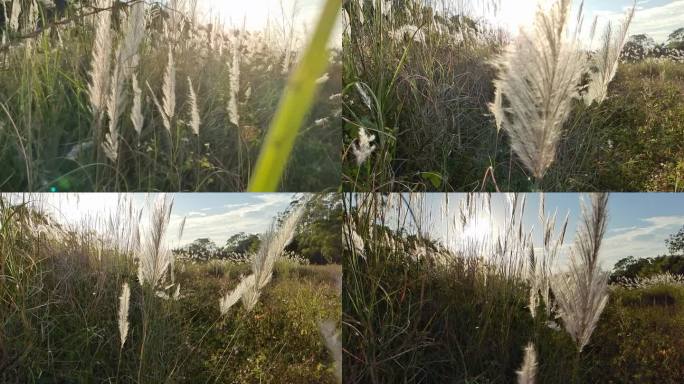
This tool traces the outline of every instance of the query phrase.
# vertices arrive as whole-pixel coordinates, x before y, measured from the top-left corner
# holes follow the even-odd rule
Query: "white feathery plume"
[[[29,10],[28,14],[27,23],[23,26],[26,33],[33,32],[36,27],[38,20],[39,16],[38,7],[35,1],[36,0],[32,0],[29,4]]]
[[[575,242],[571,252],[571,260],[570,271],[559,275],[551,284],[558,307],[559,314],[562,319],[566,330],[575,342],[580,353],[587,344],[603,310],[608,300],[608,274],[601,270],[598,259],[601,243],[607,226],[607,212],[608,194],[591,194],[592,206],[590,211],[582,202],[582,218]]]
[[[326,346],[333,358],[335,365],[335,375],[340,384],[342,381],[342,344],[340,338],[340,334],[336,327],[335,323],[331,321],[325,321],[319,324],[319,328],[322,336],[323,336]]]
[[[262,244],[252,261],[252,270],[256,278],[256,282],[255,287],[260,290],[270,282],[275,261],[283,254],[285,248],[290,242],[294,236],[296,228],[306,208],[306,201],[304,201],[294,210],[282,224],[279,229],[272,228],[264,237]]]
[[[145,23],[144,18],[144,3],[137,3],[133,5],[130,16],[126,21],[126,27],[122,41],[117,49],[116,56],[117,59],[112,76],[111,88],[109,98],[107,102],[107,111],[109,119],[109,132],[106,136],[103,145],[103,149],[106,155],[112,162],[116,162],[118,157],[119,131],[118,124],[124,109],[127,97],[125,90],[125,83],[132,74],[135,68],[138,64],[139,58],[137,53],[144,34]],[[136,113],[135,106],[132,114]]]
[[[229,102],[228,107],[229,119],[231,123],[239,127],[240,117],[239,118],[238,97],[240,86],[240,60],[239,41],[233,42],[233,55],[231,69],[229,79],[230,85]]]
[[[242,279],[236,288],[231,292],[227,294],[219,300],[220,307],[220,311],[223,315],[227,314],[230,308],[241,299],[246,291],[254,285],[255,280],[254,275],[250,275],[247,277]],[[243,302],[246,308],[247,308],[250,303],[249,311],[253,307],[256,302],[250,298],[249,303]]]
[[[507,102],[507,107],[502,108],[503,101],[495,102],[492,111],[497,120],[497,126],[501,126],[510,137],[512,148],[523,163],[537,179],[541,179],[554,160],[563,125],[570,113],[572,98],[579,98],[578,85],[586,67],[586,60],[578,46],[577,33],[569,35],[567,30],[571,0],[557,0],[549,10],[538,8],[532,31],[522,30],[520,34],[497,62],[500,72],[499,77],[495,82],[498,91]]]
[[[125,282],[122,287],[121,294],[119,298],[119,306],[118,321],[120,337],[121,345],[122,349],[127,338],[129,327],[128,316],[129,312],[130,296],[131,292],[128,283]]]
[[[372,143],[375,139],[375,135],[368,135],[364,127],[359,127],[359,133],[358,143],[352,146],[352,152],[356,159],[357,165],[359,166],[364,163],[376,148]]]
[[[615,76],[617,71],[621,52],[626,44],[628,31],[635,12],[635,5],[628,12],[625,19],[620,27],[618,31],[613,31],[610,21],[606,27],[602,40],[602,44],[599,50],[592,56],[592,63],[598,71],[589,73],[590,79],[587,90],[587,92],[584,96],[584,101],[586,105],[590,105],[595,101],[600,104],[606,99],[609,85]]]
[[[197,101],[197,97],[193,87],[192,81],[190,77],[188,77],[189,95],[190,109],[190,113],[191,117],[190,126],[192,129],[194,134],[199,136],[200,127],[201,121],[199,113]]]
[[[273,226],[264,236],[261,247],[252,259],[252,274],[242,280],[235,290],[225,295],[219,302],[221,313],[226,314],[231,307],[241,298],[244,306],[247,311],[251,311],[258,301],[262,290],[271,280],[275,261],[283,254],[284,250],[294,236],[297,225],[305,210],[308,200],[305,199],[286,219],[277,231]]]
[[[130,117],[139,140],[141,135],[144,122],[144,118],[142,112],[142,92],[139,86],[138,79],[136,74],[132,74],[133,103]]]
[[[516,372],[518,377],[518,384],[534,384],[537,371],[537,361],[536,352],[533,344],[530,342],[525,348],[525,353],[523,363],[519,371]]]
[[[166,194],[160,194],[153,204],[152,210],[149,217],[150,221],[141,245],[139,254],[138,277],[141,285],[149,284],[153,288],[164,282],[168,270],[171,263],[171,254],[167,248],[165,239],[171,212],[173,205],[173,199]]]
[[[5,23],[9,22],[10,18],[7,12],[9,6],[11,6],[12,1],[8,0],[3,0],[3,19]],[[2,33],[3,39],[3,45],[5,44],[5,40],[6,38],[5,33]]]
[[[504,112],[502,101],[502,93],[501,88],[497,87],[495,91],[495,98],[493,103],[489,104],[489,108],[493,115],[496,121],[497,133],[501,130],[504,117],[505,119]]]
[[[117,60],[112,77],[110,95],[107,101],[107,114],[109,118],[109,132],[105,135],[105,140],[102,146],[106,156],[113,162],[117,162],[118,154],[119,134],[118,123],[124,108],[125,99],[124,90],[124,80],[121,71],[121,62]]]
[[[144,2],[139,2],[132,5],[129,16],[127,20],[125,33],[123,42],[117,55],[123,66],[124,81],[129,78],[139,63],[138,51],[141,43],[144,37],[145,27]]]
[[[89,84],[88,90],[91,107],[93,114],[97,117],[101,116],[106,106],[107,91],[110,74],[110,58],[112,47],[111,24],[111,16],[109,11],[104,11],[98,13],[95,17],[95,39],[93,49],[93,55],[91,63],[90,76],[91,80]],[[102,9],[111,7],[111,0],[96,0],[95,7]]]
[[[19,18],[21,11],[21,1],[19,0],[14,0],[12,4],[12,12],[9,20],[9,24],[10,30],[17,31],[18,31],[19,27]]]
[[[167,131],[171,132],[171,121],[175,114],[175,107],[176,103],[175,92],[175,87],[176,83],[175,76],[175,67],[172,50],[169,48],[168,57],[168,64],[164,75],[163,84],[163,101],[162,99],[163,106],[163,110],[162,112],[164,125]]]

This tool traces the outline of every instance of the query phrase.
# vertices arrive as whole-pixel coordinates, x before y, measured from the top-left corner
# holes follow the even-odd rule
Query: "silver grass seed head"
[[[119,298],[119,305],[118,322],[119,328],[121,347],[122,349],[127,338],[129,327],[128,316],[129,312],[130,300],[130,289],[128,283],[125,282],[122,287],[121,294]]]
[[[193,87],[192,81],[190,77],[188,77],[188,83],[189,95],[188,95],[190,106],[190,126],[192,130],[195,135],[199,136],[200,130],[201,119],[200,118],[196,94]]]
[[[525,348],[525,352],[522,366],[516,373],[518,377],[518,384],[534,384],[536,376],[538,363],[537,362],[536,352],[533,344],[530,342]]]

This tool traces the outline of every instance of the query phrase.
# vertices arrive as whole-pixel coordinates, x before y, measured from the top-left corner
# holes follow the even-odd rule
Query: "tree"
[[[653,51],[656,46],[655,40],[647,35],[643,34],[639,34],[630,36],[627,42],[624,47],[622,55],[627,58],[635,60],[642,59],[646,57]]]
[[[341,235],[342,231],[342,194],[320,194],[311,199],[303,215],[294,238],[286,250],[294,252],[307,259],[310,263],[315,264],[341,263],[342,247]],[[297,207],[298,202],[294,202],[283,214],[284,216]]]
[[[194,241],[190,244],[185,247],[184,251],[192,258],[196,258],[206,260],[212,257],[217,252],[217,248],[214,242],[207,238],[199,238]]]
[[[677,233],[671,234],[665,242],[671,255],[684,254],[684,225]]]
[[[245,234],[244,232],[240,232],[230,237],[226,242],[224,247],[224,251],[228,253],[235,253],[242,254],[253,253],[257,251],[261,243],[261,240],[258,235],[254,234]]]
[[[683,27],[676,30],[669,35],[666,45],[667,45],[667,48],[680,50],[684,49],[684,27]]]

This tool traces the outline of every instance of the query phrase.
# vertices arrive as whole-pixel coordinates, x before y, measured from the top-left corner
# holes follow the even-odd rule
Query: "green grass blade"
[[[327,44],[334,28],[341,6],[342,0],[327,0],[312,39],[295,71],[290,78],[266,138],[249,185],[248,190],[254,192],[275,192],[277,188],[293,148],[294,143],[305,116],[312,106],[316,89],[316,80],[323,75],[328,63]]]

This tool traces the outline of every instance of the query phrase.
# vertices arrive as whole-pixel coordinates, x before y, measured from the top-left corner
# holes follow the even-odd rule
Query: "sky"
[[[277,31],[281,32],[284,25],[288,25],[292,22],[292,26],[296,32],[296,36],[300,36],[301,42],[306,42],[311,34],[322,11],[325,0],[197,0],[199,16],[213,23],[217,17],[228,28],[244,28],[253,31],[261,31],[268,26],[275,27]],[[333,32],[330,41],[332,47],[341,47],[342,26],[341,18],[338,18],[337,28]]]
[[[250,30],[259,30],[266,26],[268,21],[282,23],[283,15],[287,18],[295,11],[295,22],[298,26],[307,25],[310,29],[322,10],[324,0],[198,0],[198,7],[201,14],[212,19],[218,16],[225,24],[240,27],[244,26]]]
[[[684,0],[636,0],[636,12],[629,31],[629,35],[646,34],[652,37],[658,42],[664,42],[670,33],[679,28],[684,27]],[[634,0],[585,0],[584,7],[584,41],[588,42],[588,30],[595,17],[598,17],[597,30],[597,37],[599,37],[609,21],[615,25],[622,22],[628,9],[634,4]],[[515,35],[521,25],[531,25],[537,5],[537,0],[501,0],[500,8],[495,16],[486,12],[485,17],[496,24],[504,27]],[[576,0],[573,3],[573,21],[578,9],[580,1]],[[592,46],[596,46],[597,40]]]
[[[276,215],[286,209],[296,195],[288,193],[259,194],[245,193],[179,193],[173,194],[174,202],[167,237],[168,245],[175,247],[189,243],[198,238],[209,238],[218,245],[223,245],[230,236],[239,232],[252,233],[263,233],[268,229]],[[85,220],[106,218],[117,209],[119,194],[113,193],[64,193],[31,195],[41,201],[39,205],[52,214],[57,221],[64,224],[78,225]],[[130,196],[136,209],[149,207],[148,198],[157,196],[155,194],[132,193],[126,195]],[[182,238],[178,240],[177,235],[179,227],[184,217],[187,217]],[[16,194],[13,198],[20,199],[21,195]],[[143,215],[143,221],[147,220]]]
[[[611,269],[617,261],[628,256],[640,258],[668,254],[664,240],[684,226],[684,194],[650,193],[614,193],[609,196],[609,215],[607,229],[600,252],[601,262],[604,268]],[[568,230],[565,239],[566,251],[573,241],[580,214],[580,194],[570,193],[549,193],[545,195],[547,216],[558,212],[557,227],[569,212]],[[454,236],[449,236],[454,230],[454,226],[448,227],[441,214],[444,206],[444,194],[432,194],[427,197],[424,217],[429,217],[430,224],[425,227],[431,238],[453,245]],[[539,194],[527,194],[527,205],[524,217],[525,228],[535,228],[535,246],[541,246],[541,233],[538,218]],[[492,223],[496,228],[504,223],[505,196],[495,193],[492,198]],[[459,200],[463,198],[464,194],[449,194],[449,216],[452,222],[456,214]],[[567,257],[560,257],[559,262],[560,268],[567,262]],[[486,226],[475,231],[492,231]]]

